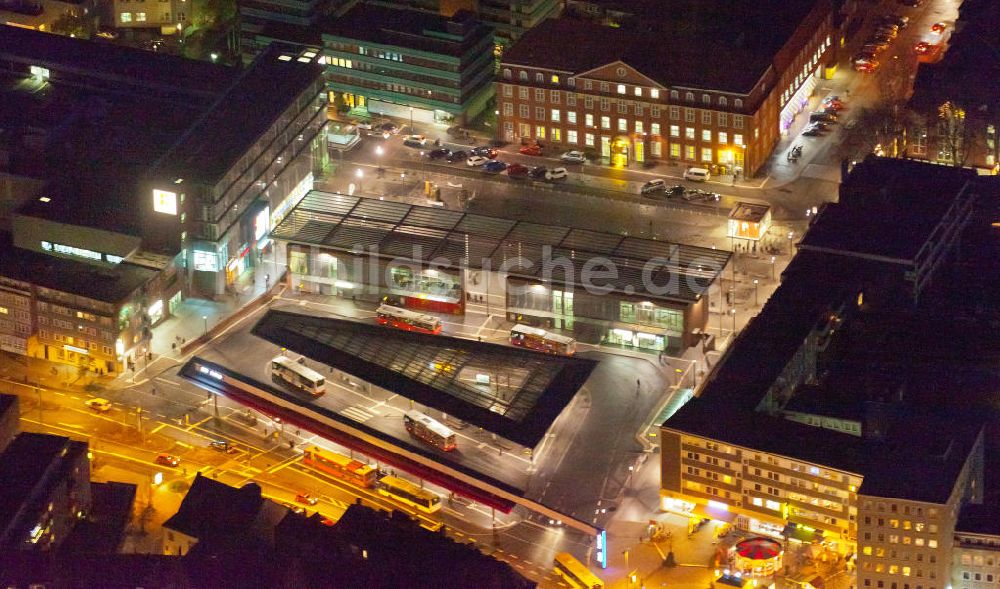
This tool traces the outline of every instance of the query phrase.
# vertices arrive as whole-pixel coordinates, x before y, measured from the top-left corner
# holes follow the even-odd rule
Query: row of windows
[[[878,580],[875,585],[879,589],[885,589],[885,584],[883,580]],[[863,584],[866,587],[871,587],[873,584],[871,579],[865,578]],[[888,589],[900,589],[895,581],[891,583]],[[903,583],[901,589],[911,589],[910,583]],[[923,585],[918,584],[912,589],[925,589]],[[937,589],[935,585],[930,585],[925,588],[928,589]]]
[[[986,556],[978,555],[962,554],[960,560],[962,565],[987,566],[994,566],[994,560],[993,556]],[[1000,566],[1000,558],[995,562]]]
[[[900,536],[896,534],[888,534],[888,543],[893,544],[914,545],[920,547],[925,546],[925,539],[921,537],[912,537],[908,535]],[[886,535],[882,533],[878,533],[874,534],[870,532],[864,532],[863,539],[870,542],[874,536],[876,542],[886,542]],[[926,545],[930,548],[937,548],[938,542],[934,539],[926,540]]]
[[[994,582],[994,575],[992,574],[972,573],[963,570],[962,575],[962,579],[967,580],[983,581],[984,580],[991,583]]]
[[[924,522],[912,522],[908,520],[889,519],[888,523],[884,518],[873,518],[870,516],[864,516],[864,523],[869,526],[874,522],[877,527],[885,527],[887,523],[889,528],[896,529],[901,528],[904,530],[913,530],[917,532],[923,532],[926,526]],[[929,527],[931,533],[937,533],[937,525],[932,523]]]
[[[744,120],[743,115],[700,109],[684,108],[683,113],[685,122],[694,122],[697,118],[697,112],[701,112],[700,120],[704,125],[713,124],[713,111],[719,127],[728,127],[732,115],[732,126],[739,129],[743,128]],[[651,118],[658,119],[661,115],[661,110],[659,106],[623,101],[614,101],[616,111],[620,114],[628,114],[633,113],[637,116],[643,116],[648,107]],[[681,120],[681,107],[675,106],[668,106],[669,120]],[[613,100],[606,98],[599,98],[598,104],[601,112],[610,112]],[[561,104],[561,91],[551,91],[547,102],[553,104]],[[566,105],[574,108],[577,104],[576,94],[566,93]],[[545,102],[545,91],[541,89],[535,89],[534,102]],[[584,96],[584,110],[590,110],[594,108],[594,97]],[[523,100],[529,100],[529,89],[525,87],[520,87],[518,99]],[[504,86],[504,97],[512,97],[512,86]],[[512,105],[508,108],[508,103],[504,102],[504,113],[511,113],[513,109]],[[522,110],[529,105],[520,105]]]
[[[887,510],[892,513],[896,513],[900,510],[898,505],[893,503],[888,505],[884,502],[874,502],[871,500],[865,500],[863,503],[863,509],[867,511],[876,510],[880,513],[884,513]],[[903,515],[913,515],[920,516],[924,515],[924,510],[922,506],[915,506],[903,505],[901,511]],[[933,507],[927,509],[927,516],[930,518],[937,518],[938,514],[938,509]]]
[[[99,348],[104,355],[112,355],[112,348],[109,346],[100,346],[97,342],[89,341],[79,338],[75,338],[71,336],[66,336],[56,333],[52,333],[46,330],[39,330],[39,335],[42,340],[49,340],[93,351],[95,351]]]
[[[578,119],[576,111],[562,111],[558,109],[552,109],[547,112],[543,107],[535,107],[534,120],[561,123],[564,115],[567,123],[572,124],[578,124]],[[621,132],[630,132],[629,119],[619,118],[616,121],[616,129]],[[584,117],[584,126],[596,129],[597,120],[594,115],[587,113]],[[647,131],[644,121],[635,120],[632,126],[635,133],[641,134]],[[608,116],[601,116],[599,120],[601,129],[612,129],[612,118]],[[729,144],[730,134],[725,131],[717,131],[717,141],[721,144]],[[529,119],[531,114],[528,105],[521,104],[519,108],[519,117],[523,119]],[[701,141],[709,142],[713,140],[712,129],[701,129]],[[661,123],[651,123],[648,130],[652,136],[661,135]],[[696,139],[697,129],[693,127],[685,127],[685,139]],[[680,125],[669,125],[669,133],[670,137],[680,137]],[[733,145],[744,145],[742,133],[731,134]],[[509,117],[513,115],[513,105],[509,103],[503,103],[503,114]]]
[[[912,554],[916,562],[924,562],[924,553],[920,551],[913,553],[907,550],[898,551],[894,548],[887,549],[880,547],[864,546],[861,553],[866,556],[873,556],[877,558],[887,558],[909,562]],[[932,553],[928,555],[930,564],[936,563],[936,555]]]
[[[640,86],[631,86],[624,84],[616,84],[600,81],[599,86],[599,91],[605,93],[611,93],[613,84],[615,93],[619,95],[628,95],[641,98],[646,97],[656,100],[660,98],[660,90],[656,88],[647,88]],[[730,104],[727,96],[719,96],[715,103],[720,107],[726,108]],[[701,93],[701,103],[705,105],[713,105],[711,94]],[[546,75],[536,71],[534,82],[538,84],[546,84]],[[559,85],[561,80],[560,76],[556,74],[550,74],[547,81],[553,85]],[[528,82],[530,77],[527,71],[521,70],[518,74],[518,80],[522,82]],[[695,93],[689,91],[684,94],[684,100],[693,104],[696,100]],[[586,79],[583,82],[583,90],[594,90],[594,81]],[[511,68],[504,68],[503,73],[504,80],[513,80]],[[671,100],[680,100],[681,96],[679,90],[671,90],[669,95]],[[741,109],[744,101],[740,98],[735,98],[733,102],[734,108]],[[569,87],[577,87],[575,78],[569,77],[566,82]],[[619,68],[619,75],[625,75],[624,68]]]
[[[77,325],[71,322],[55,318],[50,318],[43,315],[38,318],[39,325],[51,325],[59,329],[96,337],[100,335],[101,339],[105,341],[111,341],[114,337],[112,333],[106,330],[99,330],[95,327],[81,325]]]

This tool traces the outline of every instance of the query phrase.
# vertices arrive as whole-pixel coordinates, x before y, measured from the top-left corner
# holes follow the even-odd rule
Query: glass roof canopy
[[[376,199],[311,190],[272,232],[272,237],[294,243],[318,246],[348,252],[414,261],[433,262],[440,267],[506,270],[509,275],[531,280],[549,280],[564,284],[578,284],[588,261],[599,258],[614,266],[617,275],[593,281],[613,291],[690,302],[698,300],[718,277],[732,255],[728,251],[566,227],[528,222]]]
[[[589,376],[596,363],[590,360],[547,355],[517,348],[462,339],[388,329],[380,325],[271,310],[252,328],[255,335],[397,394],[441,411],[525,446],[534,447]]]

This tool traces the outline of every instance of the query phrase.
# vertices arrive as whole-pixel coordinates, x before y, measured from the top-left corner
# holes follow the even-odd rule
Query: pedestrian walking
[[[638,378],[636,382],[637,382],[636,394],[637,398],[639,396],[641,387],[641,382]]]

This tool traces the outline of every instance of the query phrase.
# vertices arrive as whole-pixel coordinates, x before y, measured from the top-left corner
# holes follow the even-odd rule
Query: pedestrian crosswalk
[[[339,413],[350,418],[358,422],[363,423],[379,414],[358,406],[350,406]]]

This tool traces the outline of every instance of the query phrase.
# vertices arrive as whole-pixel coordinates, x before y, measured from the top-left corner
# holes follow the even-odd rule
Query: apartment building
[[[1000,507],[992,505],[968,505],[963,508],[955,527],[953,555],[951,563],[952,570],[950,584],[955,589],[993,589],[1000,580]]]
[[[782,276],[782,284],[752,323],[743,331],[698,394],[661,426],[661,508],[728,522],[754,533],[807,542],[820,542],[856,561],[857,586],[878,589],[943,589],[952,584],[952,553],[961,512],[984,500],[984,452],[996,449],[983,432],[999,419],[988,401],[1000,378],[994,362],[975,351],[990,348],[993,337],[977,318],[984,307],[966,295],[989,288],[990,278],[977,278],[998,241],[988,230],[990,216],[980,207],[996,197],[996,187],[967,171],[905,161],[870,158],[858,166],[841,186],[840,201],[821,211],[799,245],[799,252]],[[969,377],[954,382],[956,362]],[[974,211],[969,217],[953,214],[967,205]]]
[[[159,29],[160,34],[168,35],[177,34],[192,23],[192,18],[195,8],[193,0],[113,0],[112,7],[112,12],[114,20],[113,26],[119,29],[131,30],[138,29]]]
[[[833,42],[831,5],[822,1],[785,3],[771,11],[768,4],[739,5],[739,18],[710,19],[701,10],[690,14],[704,17],[684,26],[660,23],[678,34],[666,36],[643,29],[614,28],[568,18],[549,20],[529,31],[503,54],[498,90],[500,136],[507,142],[542,142],[590,152],[593,157],[620,167],[657,160],[714,168],[721,173],[755,174],[798,112],[802,111],[820,76],[825,57]],[[710,52],[704,51],[704,38],[718,39],[718,48]],[[721,22],[740,23],[737,28],[720,27]],[[759,31],[769,29],[768,39],[760,38]]]

